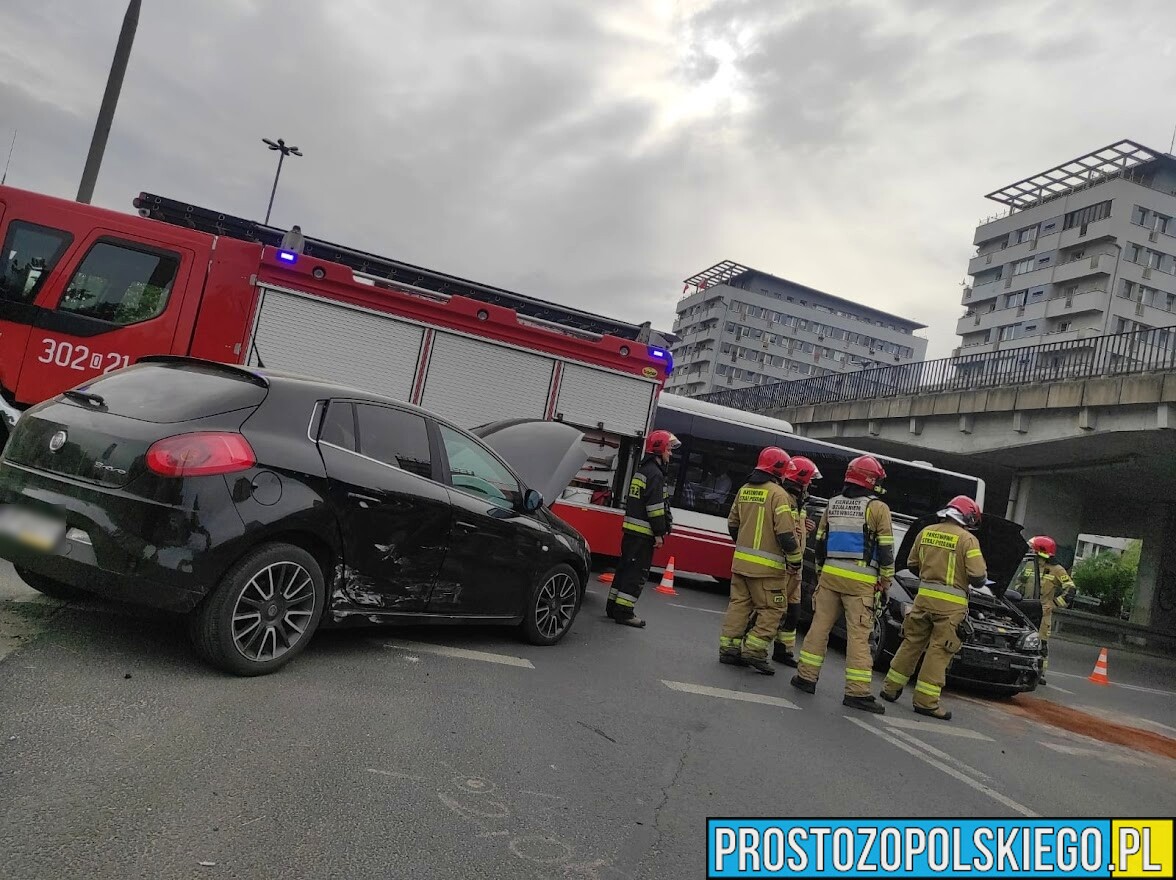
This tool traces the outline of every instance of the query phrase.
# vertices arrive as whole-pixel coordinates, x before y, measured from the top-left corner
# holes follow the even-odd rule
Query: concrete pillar
[[[1146,506],[1137,531],[1143,542],[1131,622],[1157,628],[1167,632],[1176,632],[1176,529],[1176,505],[1158,503]]]
[[[1049,535],[1057,542],[1061,559],[1066,562],[1072,558],[1078,534],[1082,531],[1084,498],[1081,485],[1068,475],[1024,475],[1015,479],[1009,507],[1013,514],[1010,518],[1024,526],[1026,539],[1039,534]]]

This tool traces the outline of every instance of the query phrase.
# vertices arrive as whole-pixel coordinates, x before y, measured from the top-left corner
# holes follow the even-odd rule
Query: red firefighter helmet
[[[795,483],[803,488],[807,489],[814,480],[820,480],[822,476],[814,462],[804,456],[797,456],[792,458],[783,478],[787,482]]]
[[[940,511],[939,515],[953,520],[969,530],[974,530],[979,527],[981,520],[981,510],[978,504],[971,498],[963,494],[952,499],[944,509]]]
[[[1053,538],[1046,536],[1035,536],[1029,542],[1030,547],[1040,556],[1044,558],[1048,558],[1056,555],[1057,549],[1057,545]]]
[[[763,471],[778,477],[783,477],[788,469],[792,460],[784,450],[777,447],[767,447],[760,452],[755,469]]]
[[[659,429],[654,431],[649,434],[646,441],[645,450],[647,454],[655,454],[659,455],[668,450],[673,450],[678,448],[681,444],[677,437],[668,431]]]
[[[886,478],[886,473],[879,461],[871,455],[862,455],[850,461],[846,471],[844,481],[849,484],[853,484],[869,489],[876,489],[879,482]]]

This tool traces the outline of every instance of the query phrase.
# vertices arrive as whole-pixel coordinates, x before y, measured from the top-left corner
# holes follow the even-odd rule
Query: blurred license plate
[[[0,506],[0,534],[4,535],[26,545],[46,552],[54,550],[63,538],[66,527],[63,521],[12,505]]]
[[[977,652],[972,654],[967,658],[967,662],[971,665],[987,669],[996,670],[1006,670],[1010,669],[1011,659],[1006,655],[989,654]]]

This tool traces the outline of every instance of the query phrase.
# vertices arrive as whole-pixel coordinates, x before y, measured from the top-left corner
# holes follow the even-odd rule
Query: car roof
[[[198,358],[182,356],[154,356],[141,359],[136,365],[156,365],[182,368],[186,366],[210,368],[218,368],[226,372],[240,374],[262,380],[266,385],[300,389],[319,398],[338,398],[361,399],[377,403],[385,403],[448,424],[447,420],[428,410],[404,400],[309,376],[280,370],[225,363]]]

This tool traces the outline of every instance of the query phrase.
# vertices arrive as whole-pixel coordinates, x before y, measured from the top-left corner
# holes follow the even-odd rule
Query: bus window
[[[683,442],[683,461],[676,474],[678,484],[673,503],[675,507],[710,515],[727,517],[735,494],[753,469],[762,447],[776,445],[776,438],[768,432],[711,420],[694,419],[694,434],[680,438]]]

